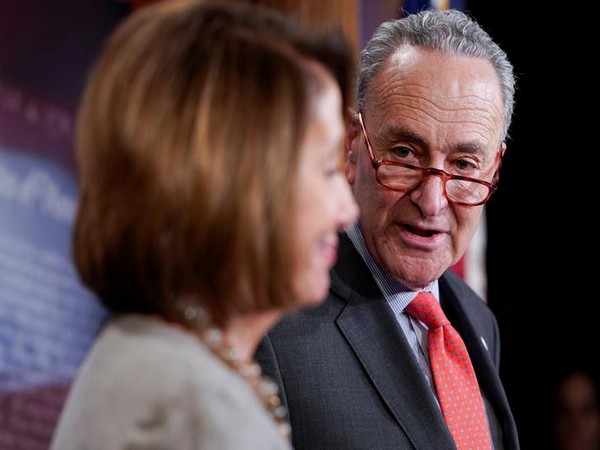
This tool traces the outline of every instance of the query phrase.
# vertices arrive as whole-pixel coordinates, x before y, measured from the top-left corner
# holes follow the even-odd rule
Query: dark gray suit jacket
[[[295,450],[397,450],[401,449],[446,450],[455,448],[453,440],[444,422],[439,408],[399,325],[365,264],[345,233],[341,238],[338,262],[332,272],[332,284],[328,298],[319,307],[294,313],[274,327],[260,345],[256,357],[266,374],[280,385],[282,400],[288,408]],[[505,450],[519,449],[516,426],[498,374],[500,347],[497,322],[488,306],[456,275],[446,272],[439,281],[441,302],[446,315],[465,341],[481,387],[494,409],[503,432]],[[483,337],[489,350],[481,343]]]

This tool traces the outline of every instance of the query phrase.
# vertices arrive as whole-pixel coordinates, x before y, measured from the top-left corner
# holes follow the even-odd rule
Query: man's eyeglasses
[[[493,178],[493,183],[468,177],[450,174],[442,170],[434,168],[424,168],[400,162],[376,159],[362,118],[362,114],[358,112],[358,118],[378,183],[387,188],[395,191],[408,192],[418,187],[425,177],[433,175],[440,176],[443,181],[445,194],[448,200],[456,204],[471,206],[481,205],[487,202],[492,194],[497,188],[497,181],[499,173],[499,166]],[[500,151],[497,158],[500,164],[501,158]]]

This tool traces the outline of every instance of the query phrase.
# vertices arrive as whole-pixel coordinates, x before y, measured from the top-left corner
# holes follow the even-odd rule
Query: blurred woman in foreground
[[[316,35],[300,29],[288,20],[253,5],[172,0],[145,7],[126,19],[109,40],[92,73],[79,112],[77,151],[80,179],[80,200],[74,238],[75,262],[83,280],[112,313],[74,382],[52,443],[52,450],[89,449],[289,449],[289,428],[274,385],[263,378],[252,356],[260,338],[286,312],[320,303],[329,289],[329,270],[337,257],[337,232],[357,219],[357,210],[340,165],[352,62],[348,44],[338,34]]]

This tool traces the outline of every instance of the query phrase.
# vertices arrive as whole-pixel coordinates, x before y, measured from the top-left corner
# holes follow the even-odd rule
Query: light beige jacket
[[[228,368],[197,340],[176,328],[154,319],[137,315],[128,315],[109,322],[98,337],[80,370],[69,393],[51,445],[52,450],[291,450],[290,444],[279,435],[275,424],[245,381]]]

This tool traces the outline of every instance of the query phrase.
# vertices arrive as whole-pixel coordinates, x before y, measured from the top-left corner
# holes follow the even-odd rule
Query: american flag
[[[423,9],[446,9],[450,8],[463,10],[465,5],[465,0],[404,0],[401,4],[403,10],[408,14],[416,12]]]

